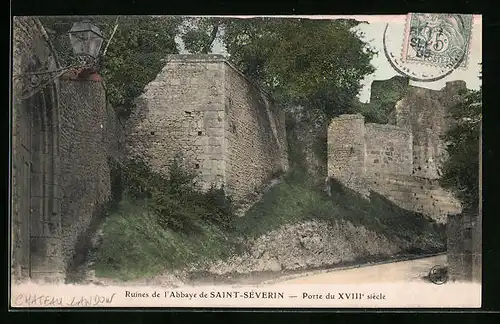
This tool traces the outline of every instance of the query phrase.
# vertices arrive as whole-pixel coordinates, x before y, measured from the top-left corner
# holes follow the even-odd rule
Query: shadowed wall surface
[[[396,125],[365,123],[362,115],[343,115],[331,121],[328,137],[328,175],[340,180],[349,187],[367,196],[369,190],[375,191],[391,200],[403,208],[425,214],[440,223],[446,223],[447,215],[461,213],[461,205],[453,195],[440,187],[438,180],[442,163],[447,157],[444,143],[441,138],[451,125],[451,121],[448,117],[448,109],[455,104],[461,91],[465,90],[465,84],[461,82],[449,82],[445,88],[439,91],[414,87],[408,87],[405,91],[403,98],[396,103],[395,114]],[[383,83],[379,81],[375,90],[381,91]]]
[[[343,115],[331,121],[328,136],[328,176],[339,180],[344,185],[369,198],[369,191],[373,191],[387,198],[402,208],[424,214],[439,223],[447,223],[447,240],[449,272],[451,280],[467,281],[472,280],[479,281],[481,277],[481,217],[462,214],[462,206],[452,193],[442,188],[439,184],[442,163],[448,158],[445,144],[441,138],[449,130],[453,123],[448,114],[450,108],[457,103],[460,95],[466,89],[464,81],[448,82],[445,88],[439,91],[414,87],[405,88],[404,96],[396,103],[393,118],[395,125],[365,123],[362,115]],[[383,81],[379,81],[373,91],[383,91]]]
[[[28,278],[47,281],[63,281],[68,264],[77,253],[74,249],[79,238],[85,231],[97,208],[109,199],[110,193],[110,177],[107,161],[108,156],[116,153],[117,131],[117,121],[111,107],[107,107],[103,85],[99,82],[69,79],[63,76],[50,78],[40,87],[28,87],[29,80],[18,77],[27,73],[60,69],[56,55],[39,20],[31,17],[15,17],[13,28],[13,80],[12,131],[12,229],[12,274],[14,278]]]

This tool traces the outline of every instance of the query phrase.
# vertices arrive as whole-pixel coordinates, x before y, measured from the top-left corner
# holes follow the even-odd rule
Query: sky
[[[375,68],[375,72],[371,75],[367,76],[362,82],[362,89],[359,94],[359,100],[362,102],[368,102],[370,97],[370,90],[372,81],[389,79],[394,76],[399,75],[391,66],[384,55],[383,48],[383,35],[386,24],[389,24],[387,36],[387,40],[391,40],[392,47],[395,53],[399,51],[404,42],[404,36],[406,25],[406,15],[377,15],[333,16],[297,16],[288,17],[299,18],[328,19],[351,18],[361,21],[367,22],[367,24],[362,24],[358,27],[360,31],[364,32],[365,36],[364,40],[374,49],[380,53],[374,56],[371,63]],[[464,68],[459,68],[450,75],[440,80],[432,82],[418,82],[410,81],[410,85],[438,90],[444,87],[446,82],[458,80],[462,80],[466,82],[469,89],[479,89],[481,82],[479,78],[480,68],[479,64],[482,62],[482,22],[481,15],[474,15],[471,39],[467,66]],[[214,43],[211,53],[228,55],[225,49],[219,38]],[[252,18],[252,16],[232,16],[235,18]],[[177,40],[182,49],[182,41]],[[275,16],[282,18],[287,16]],[[186,51],[181,50],[181,53]]]

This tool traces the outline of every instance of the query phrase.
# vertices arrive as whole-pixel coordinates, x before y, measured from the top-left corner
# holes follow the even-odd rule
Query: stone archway
[[[57,87],[56,81],[45,83],[31,91],[30,96],[23,96],[24,90],[30,87],[26,80],[14,81],[13,94],[12,180],[12,255],[13,275],[17,277],[58,281],[63,278],[63,266],[61,260],[61,228],[60,199],[58,191],[58,153],[59,133]],[[23,17],[14,21],[14,51],[19,52],[14,57],[14,73],[22,74],[54,68],[54,57],[44,37],[40,26],[34,18]]]

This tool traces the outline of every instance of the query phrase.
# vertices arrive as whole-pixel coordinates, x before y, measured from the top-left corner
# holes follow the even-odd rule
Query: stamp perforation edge
[[[408,13],[406,19],[404,35],[402,47],[401,52],[401,61],[405,63],[409,63],[422,66],[434,68],[439,66],[439,64],[419,60],[407,59],[405,58],[408,53],[408,49],[409,31],[411,27],[411,20],[413,13]],[[464,60],[465,64],[461,64],[454,70],[460,70],[465,71],[469,66],[469,59],[471,51],[471,43],[473,31],[475,30],[474,21],[474,16],[475,15],[471,14],[471,20],[470,31],[468,37],[466,55],[466,59]]]

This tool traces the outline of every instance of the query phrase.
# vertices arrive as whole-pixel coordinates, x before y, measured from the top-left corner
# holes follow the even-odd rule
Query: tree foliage
[[[255,79],[274,95],[274,97],[284,103],[303,105],[320,111],[328,116],[349,112],[354,108],[353,104],[361,87],[360,82],[366,75],[372,73],[374,69],[370,62],[374,53],[361,39],[361,34],[353,28],[360,24],[352,20],[323,20],[263,18],[261,19],[234,19],[226,22],[224,26],[224,41],[232,62],[246,74]]]
[[[379,81],[373,81],[371,88],[371,95],[369,103],[360,103],[360,107],[359,111],[364,115],[365,121],[369,123],[392,124],[396,124],[396,112],[395,107],[398,101],[403,98],[406,93],[409,86],[409,80],[405,77],[395,76],[389,80]]]
[[[175,39],[182,19],[173,17],[133,16],[98,16],[86,17],[71,16],[67,17],[47,17],[41,18],[42,24],[46,27],[64,66],[69,66],[74,59],[67,32],[75,21],[89,20],[101,29],[105,40],[101,49],[102,54],[112,34],[116,23],[118,25],[107,50],[106,55],[101,58],[101,75],[104,76],[108,101],[123,115],[128,115],[133,107],[135,98],[139,96],[147,83],[153,80],[165,63],[163,61],[166,55],[178,53],[177,46]]]
[[[443,186],[452,190],[455,192],[464,205],[464,210],[474,211],[478,207],[479,199],[479,160],[482,111],[482,89],[478,90],[469,90],[463,94],[461,101],[451,109],[451,115],[455,121],[455,125],[445,134],[444,139],[447,144],[447,149],[449,157],[443,166],[443,174],[440,180]]]
[[[168,54],[178,53],[175,37],[180,35],[189,53],[209,53],[218,36],[227,48],[230,61],[245,74],[259,83],[284,105],[291,104],[307,105],[331,116],[356,110],[358,106],[353,103],[360,88],[360,81],[374,70],[370,63],[374,53],[360,38],[360,33],[354,29],[360,23],[352,20],[325,20],[265,18],[253,19],[236,19],[205,17],[181,17],[125,16],[100,16],[84,17],[100,27],[107,41],[110,37],[117,22],[118,27],[101,62],[101,74],[105,77],[108,99],[112,105],[125,114],[129,114],[135,99],[143,90],[144,86],[154,78],[164,65],[163,58]],[[65,61],[69,62],[72,54],[67,33],[74,21],[82,21],[82,16],[42,18],[43,25],[48,29],[56,48]]]
[[[186,48],[192,53],[206,53],[212,45],[218,31],[222,29],[221,38],[229,55],[229,60],[241,71],[268,91],[283,105],[305,105],[317,109],[329,116],[353,111],[357,106],[353,104],[360,87],[360,81],[375,69],[369,64],[374,53],[361,39],[361,34],[353,28],[360,24],[352,20],[323,20],[266,18],[250,19],[231,19],[197,18],[190,21],[191,28],[184,34],[183,38]]]
[[[195,54],[199,53],[204,54],[210,53],[212,46],[218,35],[221,28],[221,19],[213,17],[202,18],[198,17],[185,17],[182,24],[180,37],[184,43],[185,49],[190,53]]]

